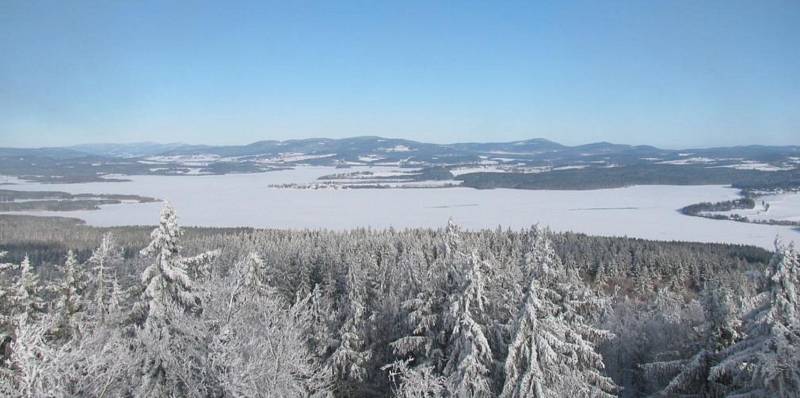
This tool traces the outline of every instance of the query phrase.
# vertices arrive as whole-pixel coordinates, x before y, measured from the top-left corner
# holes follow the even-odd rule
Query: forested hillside
[[[439,230],[354,230],[347,232],[180,228],[175,210],[166,206],[157,227],[99,229],[83,226],[73,220],[0,216],[0,250],[5,251],[0,282],[0,395],[15,397],[127,396],[228,397],[397,397],[728,396],[741,395],[790,397],[800,395],[800,267],[795,249],[778,245],[774,254],[753,247],[590,237],[577,234],[557,234],[537,226],[525,231],[462,231],[454,222]]]

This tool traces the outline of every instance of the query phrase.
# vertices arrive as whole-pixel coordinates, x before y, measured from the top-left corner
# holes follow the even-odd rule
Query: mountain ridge
[[[729,146],[699,147],[679,149],[665,149],[650,145],[640,145],[620,144],[602,141],[576,145],[566,145],[543,138],[533,138],[513,141],[461,142],[438,144],[406,139],[375,136],[355,136],[344,138],[312,138],[281,140],[261,140],[239,145],[219,145],[147,142],[125,143],[92,143],[69,146],[60,146],[28,148],[0,147],[0,156],[11,156],[15,154],[47,156],[58,158],[71,158],[83,154],[92,156],[133,158],[138,157],[203,154],[213,154],[221,156],[244,156],[271,155],[290,152],[319,153],[327,151],[351,153],[358,152],[412,152],[452,154],[499,153],[538,155],[545,153],[559,153],[577,155],[582,152],[584,156],[627,153],[659,154],[663,155],[682,153],[714,154],[719,155],[762,154],[766,152],[781,154],[800,153],[800,145],[761,145],[757,144]]]

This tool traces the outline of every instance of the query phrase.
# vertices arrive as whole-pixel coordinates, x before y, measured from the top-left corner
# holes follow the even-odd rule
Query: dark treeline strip
[[[681,208],[680,212],[686,215],[696,216],[703,212],[717,212],[728,211],[738,209],[753,209],[755,206],[755,200],[751,198],[741,198],[739,199],[712,203],[710,202],[705,202],[694,204]]]
[[[779,171],[742,170],[724,167],[710,167],[690,165],[664,165],[643,164],[608,168],[593,168],[558,170],[545,173],[472,173],[460,175],[455,178],[463,181],[464,186],[482,189],[502,188],[527,189],[585,190],[622,187],[636,185],[730,185],[742,189],[785,189],[800,187],[800,169]]]
[[[64,211],[87,210],[97,210],[101,205],[120,204],[124,201],[135,201],[139,203],[147,203],[159,201],[158,199],[136,195],[116,194],[73,194],[57,191],[20,191],[0,189],[0,212],[29,211]]]

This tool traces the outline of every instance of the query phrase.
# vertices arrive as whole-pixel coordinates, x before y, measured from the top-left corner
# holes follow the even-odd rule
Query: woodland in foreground
[[[42,223],[0,220],[0,241],[8,252],[0,261],[0,395],[12,397],[456,397],[735,396],[794,397],[800,394],[800,266],[795,248],[777,244],[774,254],[747,247],[656,242],[553,233],[541,227],[519,232],[502,230],[465,232],[452,223],[442,230],[368,231],[188,230],[184,236],[172,207],[163,209],[159,225],[146,241],[141,228],[118,229],[99,238],[97,230],[72,228],[51,220]]]

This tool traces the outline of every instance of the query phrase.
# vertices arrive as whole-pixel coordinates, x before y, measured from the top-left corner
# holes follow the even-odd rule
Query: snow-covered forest
[[[0,395],[11,397],[468,397],[739,396],[794,397],[800,395],[800,261],[795,248],[777,243],[769,263],[730,259],[714,251],[639,242],[627,246],[615,240],[588,240],[535,227],[519,232],[505,230],[463,231],[453,222],[437,230],[353,230],[348,232],[251,230],[186,237],[174,209],[166,205],[148,243],[134,250],[107,233],[89,254],[75,246],[54,266],[8,255],[0,258]]]

